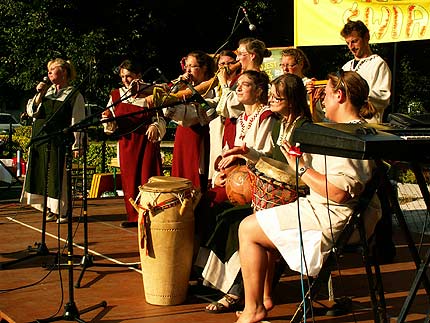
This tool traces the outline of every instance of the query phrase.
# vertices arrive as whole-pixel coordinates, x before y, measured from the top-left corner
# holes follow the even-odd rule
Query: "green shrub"
[[[88,146],[87,153],[87,166],[93,166],[96,168],[95,171],[96,173],[109,172],[113,172],[113,168],[109,166],[111,159],[117,157],[116,146],[116,142],[110,142],[105,144],[102,142],[90,142]],[[74,159],[74,163],[83,164],[83,157],[79,157],[81,158]]]

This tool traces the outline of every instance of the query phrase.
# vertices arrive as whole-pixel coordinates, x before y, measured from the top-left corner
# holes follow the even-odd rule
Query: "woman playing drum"
[[[226,296],[218,301],[208,305],[205,311],[215,313],[231,311],[237,308],[241,301],[241,292],[243,288],[241,281],[241,276],[237,275],[240,270],[240,264],[238,260],[237,227],[240,221],[249,214],[242,209],[224,215],[226,219],[224,224],[219,223],[216,229],[207,243],[207,247],[213,250],[218,250],[218,255],[225,254],[225,259],[217,258],[214,252],[210,254],[212,257],[208,260],[204,269],[203,276],[214,286],[225,292]],[[296,126],[306,120],[311,120],[310,112],[307,105],[305,88],[301,79],[294,75],[289,74],[280,76],[273,81],[269,94],[269,109],[279,115],[280,119],[274,126],[271,131],[272,145],[272,156],[285,162],[285,158],[280,151],[279,147],[276,143],[280,143],[279,138],[290,140],[291,130]],[[225,152],[224,155],[226,159],[230,156],[250,156],[254,155],[254,148],[247,146],[245,142]],[[223,253],[219,252],[222,242],[227,240],[234,242],[227,246]],[[209,274],[220,277],[217,281],[210,279]],[[217,266],[222,269],[218,272],[214,271]],[[259,158],[254,158],[255,163]],[[229,234],[226,237],[226,230]]]
[[[274,305],[270,297],[272,282],[270,278],[273,271],[273,254],[278,250],[291,268],[301,272],[301,253],[305,254],[306,274],[313,277],[318,273],[325,256],[351,214],[365,185],[370,178],[375,164],[370,160],[358,160],[313,154],[309,163],[298,155],[291,154],[291,145],[285,140],[282,144],[283,151],[291,166],[295,169],[297,161],[298,175],[310,188],[310,194],[299,198],[300,210],[296,202],[260,211],[242,221],[239,228],[240,252],[240,260],[245,290],[245,308],[236,323],[253,323],[262,321]],[[372,105],[368,103],[369,88],[366,82],[357,72],[341,72],[337,74],[329,74],[325,91],[326,95],[324,101],[327,117],[335,122],[350,123],[365,123],[363,116],[371,114]],[[380,204],[375,202],[373,215],[376,224],[378,214],[380,217]],[[302,237],[303,251],[301,251],[298,237]],[[299,220],[302,228],[299,233]]]
[[[204,247],[210,235],[217,235],[217,228],[227,225],[229,231],[232,226],[225,223],[228,214],[224,219],[224,212],[235,212],[242,218],[252,213],[252,209],[249,203],[243,206],[234,207],[229,201],[226,194],[225,184],[227,179],[228,170],[231,166],[236,167],[242,160],[242,165],[247,161],[255,163],[260,156],[271,155],[273,144],[271,133],[275,119],[272,112],[267,107],[269,79],[266,73],[250,70],[242,73],[238,79],[236,93],[239,100],[245,107],[245,111],[239,116],[234,129],[235,131],[230,134],[233,138],[226,138],[230,133],[224,133],[225,140],[239,146],[246,144],[253,152],[246,156],[238,155],[222,158],[218,165],[219,170],[214,178],[215,187],[207,192],[206,199],[202,201],[199,212],[195,213],[200,215],[198,232]],[[198,260],[197,265],[207,269],[216,267],[215,263],[223,266],[224,261],[216,256],[216,251],[208,254],[211,250],[202,247]],[[209,284],[227,292],[237,273],[231,275],[228,288],[222,288],[223,282],[219,285],[215,282],[217,273],[203,271],[203,277],[208,280]],[[206,310],[210,312],[218,312],[223,305],[215,304],[210,304]],[[237,299],[241,293],[237,293]],[[235,232],[237,232],[237,223]],[[227,308],[228,304],[223,307]]]

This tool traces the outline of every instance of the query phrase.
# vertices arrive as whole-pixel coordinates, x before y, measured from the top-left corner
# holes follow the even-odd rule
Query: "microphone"
[[[42,80],[42,82],[47,84],[48,85],[52,84],[51,83],[50,79],[46,76],[44,76]]]
[[[209,111],[210,107],[206,100],[202,97],[200,93],[187,81],[182,80],[181,82],[183,82],[191,91],[193,95],[192,96],[189,100],[193,100],[201,105],[202,108],[207,111],[208,109]]]
[[[47,76],[44,76],[42,80],[42,81],[39,82],[46,84],[45,85],[45,87],[43,88],[48,89],[46,88],[52,84],[50,80]],[[42,92],[43,89],[40,89],[36,91],[40,93],[41,92]]]
[[[254,31],[256,30],[256,26],[253,24],[251,22],[247,14],[247,13],[246,9],[242,6],[239,7],[242,9],[242,10],[246,20],[247,21],[249,25],[249,29],[250,31]]]

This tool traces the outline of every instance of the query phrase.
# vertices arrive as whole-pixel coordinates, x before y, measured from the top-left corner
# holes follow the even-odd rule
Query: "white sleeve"
[[[116,122],[114,119],[113,121],[105,122],[102,123],[104,130],[105,133],[109,135],[114,133],[118,127]],[[112,113],[113,117],[115,117],[115,113],[114,111],[112,98],[110,95],[109,101],[106,107],[107,109],[109,106],[109,109]],[[103,121],[103,118],[102,119]]]
[[[72,114],[71,125],[73,125],[79,122],[84,119],[86,114],[85,111],[85,102],[83,97],[81,93],[78,92],[78,93],[75,100],[73,105]],[[83,132],[74,132],[75,141],[72,147],[73,150],[81,148],[83,136]]]
[[[272,117],[264,119],[259,126],[256,138],[253,147],[249,147],[249,152],[243,156],[252,163],[256,163],[260,157],[265,155],[269,156],[272,154],[274,146],[274,142],[272,138],[272,130],[274,123],[276,119]]]

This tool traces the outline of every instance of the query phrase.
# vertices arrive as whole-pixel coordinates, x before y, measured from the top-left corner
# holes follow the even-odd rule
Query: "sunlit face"
[[[195,83],[200,83],[205,80],[205,67],[199,65],[195,56],[187,56],[186,60],[185,61],[184,71],[188,74],[190,79]]]
[[[120,73],[121,80],[124,86],[128,88],[129,87],[131,82],[135,79],[137,79],[141,76],[140,75],[123,68],[121,68]]]
[[[259,91],[256,90],[256,87],[252,79],[251,79],[246,75],[241,75],[238,80],[236,90],[238,101],[243,104],[250,105],[254,104],[258,101],[258,97]]]
[[[352,31],[352,33],[346,37],[345,38],[346,43],[350,51],[354,56],[357,60],[358,59],[366,57],[367,53],[368,44],[368,40],[360,36],[358,32],[356,31]]]
[[[323,103],[325,108],[325,116],[330,120],[336,121],[335,114],[336,111],[339,106],[339,95],[340,89],[336,90],[335,90],[331,80],[329,80],[326,85],[325,90],[325,95]]]
[[[288,116],[290,112],[289,105],[287,99],[278,94],[274,85],[271,85],[269,93],[269,99],[268,97],[269,106],[270,110],[283,116]]]
[[[247,70],[247,67],[251,65],[252,61],[252,54],[248,52],[245,45],[243,44],[241,44],[237,50],[237,58],[240,62],[243,70]]]
[[[293,56],[282,56],[280,65],[282,69],[284,74],[294,74],[300,77],[302,77],[302,71],[303,63],[299,64]]]
[[[48,76],[50,80],[53,84],[59,84],[63,82],[67,79],[67,74],[62,67],[58,64],[53,63],[55,64],[50,65],[48,69]]]

